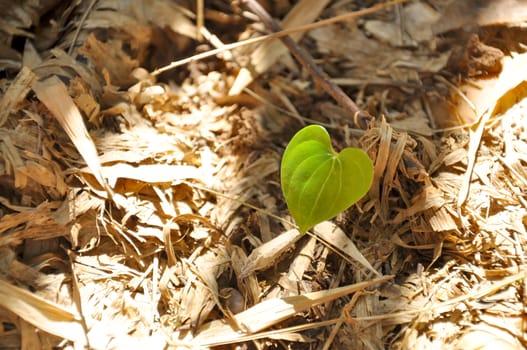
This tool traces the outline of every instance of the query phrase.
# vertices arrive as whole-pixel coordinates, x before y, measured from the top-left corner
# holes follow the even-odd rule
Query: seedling
[[[370,189],[373,179],[373,165],[371,159],[363,150],[355,148],[345,148],[338,154],[332,148],[329,134],[326,129],[318,125],[310,125],[297,132],[286,147],[281,164],[281,181],[282,189],[289,210],[300,230],[303,233],[317,224],[334,217],[351,206],[364,196]]]

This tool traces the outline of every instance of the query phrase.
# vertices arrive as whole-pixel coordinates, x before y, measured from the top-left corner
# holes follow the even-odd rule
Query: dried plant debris
[[[344,106],[321,91],[315,78],[276,40],[220,52],[228,43],[261,36],[265,26],[239,2],[202,2],[133,0],[0,2],[4,13],[0,21],[0,335],[0,349],[64,348],[119,349],[123,348],[372,349],[395,348],[514,349],[527,347],[525,320],[527,146],[525,28],[525,7],[519,0],[489,1],[262,1],[262,5],[285,28],[308,24],[314,29],[290,34],[297,44],[355,103],[372,117],[357,123]],[[321,123],[331,132],[335,148],[362,147],[375,163],[371,192],[350,209],[301,236],[289,217],[279,184],[279,163],[287,141],[302,125]],[[159,76],[150,72],[184,57],[186,64]],[[316,21],[333,19],[348,13],[348,20],[319,26]],[[204,60],[191,56],[218,47]],[[352,12],[375,5],[366,15]]]

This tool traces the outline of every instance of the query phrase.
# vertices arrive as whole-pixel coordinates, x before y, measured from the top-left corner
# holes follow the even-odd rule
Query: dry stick
[[[198,41],[202,41],[202,35],[201,31],[204,26],[204,0],[197,0],[196,3],[196,37]]]
[[[305,25],[270,34],[233,43],[227,44],[222,47],[205,52],[177,61],[175,61],[166,66],[157,69],[152,72],[151,75],[156,76],[162,73],[180,66],[196,61],[216,55],[222,52],[244,46],[282,37],[297,32],[303,32],[336,23],[348,20],[377,12],[384,9],[403,3],[409,2],[411,0],[393,0],[385,3],[380,3],[369,8],[341,15]]]
[[[97,1],[98,0],[92,0],[87,9],[83,14],[79,22],[74,34],[69,48],[67,52],[69,54],[67,55],[72,55],[75,44],[79,36],[80,32],[81,31],[86,20],[91,13]]]
[[[354,116],[354,121],[357,126],[363,129],[367,127],[368,122],[371,118],[368,114],[360,109],[349,96],[345,94],[339,86],[332,82],[326,73],[317,66],[310,54],[296,44],[294,40],[289,36],[284,36],[279,38],[304,68],[308,71],[318,85],[321,87],[330,95],[349,113]],[[278,23],[276,23],[264,8],[255,0],[244,0],[243,2],[251,11],[257,15],[267,28],[275,32],[279,32],[282,30]]]

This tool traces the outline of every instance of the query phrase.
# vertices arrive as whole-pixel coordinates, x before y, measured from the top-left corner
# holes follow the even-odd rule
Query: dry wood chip
[[[41,185],[49,187],[53,187],[57,188],[59,181],[61,184],[60,189],[65,192],[66,189],[63,180],[62,176],[58,177],[59,174],[55,174],[49,166],[45,166],[41,164],[37,163],[33,161],[26,161],[24,166],[18,168],[18,170]]]
[[[4,124],[10,114],[16,112],[19,105],[21,105],[37,76],[28,68],[24,66],[19,72],[5,93],[0,100],[0,128]]]
[[[423,191],[412,199],[412,205],[405,209],[400,209],[399,213],[395,217],[393,220],[393,224],[399,224],[410,217],[428,209],[433,208],[437,209],[441,207],[446,203],[443,197],[443,192],[430,184],[429,184],[422,190]]]
[[[281,276],[275,288],[267,294],[266,299],[277,297],[282,297],[303,294],[301,293],[312,291],[305,288],[304,273],[309,267],[315,258],[314,253],[316,243],[316,239],[314,237],[310,237],[308,241],[304,244],[290,265],[287,274]]]
[[[14,187],[18,189],[27,187],[28,180],[27,175],[23,174],[25,172],[18,170],[24,167],[24,162],[20,153],[13,143],[9,134],[4,130],[0,129],[0,154],[2,154],[5,163],[4,174],[0,175],[6,175],[14,177]]]
[[[380,182],[386,169],[390,153],[390,146],[393,130],[386,122],[383,117],[380,127],[377,129],[372,129],[368,133],[373,135],[371,135],[372,140],[369,142],[373,145],[378,143],[378,149],[377,153],[373,155],[372,159],[374,162],[374,179],[369,193],[370,197],[379,202],[380,204],[381,196],[379,192],[381,188]],[[364,138],[365,139],[369,138],[367,133]]]
[[[442,207],[436,210],[432,209],[425,212],[425,217],[432,230],[435,232],[449,231],[457,229],[459,225],[456,221],[451,213],[446,209]]]
[[[331,222],[325,221],[315,226],[314,229],[315,234],[340,252],[343,253],[352,260],[360,263],[364,267],[377,276],[381,276],[379,272],[375,270],[368,260],[366,259],[353,242],[346,234],[343,230]]]
[[[35,70],[41,77],[45,76],[46,77],[52,74],[63,76],[71,76],[69,69],[73,70],[81,78],[84,83],[88,84],[92,93],[96,96],[98,96],[103,93],[102,83],[97,79],[97,75],[87,66],[75,60],[75,58],[69,55],[65,51],[55,48],[50,51],[56,57],[53,59],[49,59],[43,62]]]
[[[146,0],[142,0],[141,11],[137,11],[134,7],[132,11],[140,14],[140,18],[145,19],[149,22],[154,23],[160,27],[168,27],[175,32],[192,39],[196,39],[198,32],[195,25],[188,17],[184,15],[180,7],[171,1]]]
[[[253,305],[260,300],[261,290],[260,286],[258,285],[258,281],[254,273],[252,273],[245,277],[242,277],[242,272],[244,268],[248,263],[248,259],[243,249],[237,246],[232,246],[230,255],[231,257],[231,265],[234,272],[237,278],[237,284],[243,296],[245,297],[247,305]]]
[[[224,251],[220,249],[207,250],[203,255],[198,256],[195,260],[189,259],[185,273],[187,282],[182,291],[180,302],[180,317],[191,324],[193,328],[199,327],[207,318],[209,314],[216,305],[221,305],[218,299],[219,293],[217,279],[230,259],[224,255]]]
[[[263,270],[275,265],[284,252],[291,248],[295,242],[303,236],[298,230],[292,229],[279,235],[270,241],[267,242],[254,249],[248,257],[248,263],[243,267],[240,278],[244,278],[256,271]]]
[[[94,34],[91,34],[83,45],[78,51],[81,54],[89,58],[95,66],[98,72],[101,74],[105,71],[109,73],[111,84],[121,87],[125,87],[134,83],[135,79],[132,75],[133,70],[138,67],[139,63],[137,60],[132,59],[119,47],[102,42],[97,39]]]
[[[390,145],[390,155],[386,167],[383,178],[381,198],[380,204],[381,210],[381,216],[383,219],[387,219],[390,211],[389,200],[390,192],[392,188],[397,187],[396,175],[399,163],[400,162],[404,152],[408,135],[405,133],[401,133],[397,139],[395,145]],[[398,188],[400,193],[404,192]]]

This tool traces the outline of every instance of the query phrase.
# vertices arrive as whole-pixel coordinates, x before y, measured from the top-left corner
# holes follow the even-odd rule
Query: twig
[[[357,127],[364,129],[366,128],[371,117],[365,112],[360,109],[350,97],[345,94],[339,86],[332,82],[326,73],[317,66],[310,54],[296,44],[294,40],[289,36],[284,36],[279,38],[304,68],[309,72],[317,84],[321,87],[331,96],[336,100],[338,104],[346,110],[349,114],[354,116],[354,121]],[[257,15],[267,28],[275,32],[280,32],[281,28],[277,22],[273,20],[266,10],[255,0],[244,0],[243,2],[251,11]]]
[[[72,55],[75,45],[81,30],[85,22],[89,15],[92,11],[94,7],[97,2],[97,0],[92,0],[85,12],[83,14],[74,33],[70,46],[68,49],[67,53],[68,55]]]
[[[202,35],[201,30],[204,26],[204,0],[197,0],[196,3],[196,36],[198,41],[202,41]]]
[[[393,0],[385,3],[378,4],[366,9],[344,14],[309,24],[274,33],[259,37],[253,38],[224,45],[223,47],[205,52],[177,61],[172,62],[168,65],[154,70],[151,74],[153,77],[167,71],[189,63],[217,55],[222,52],[244,46],[282,37],[297,32],[303,32],[336,23],[371,14],[395,5],[404,3],[411,0]]]

